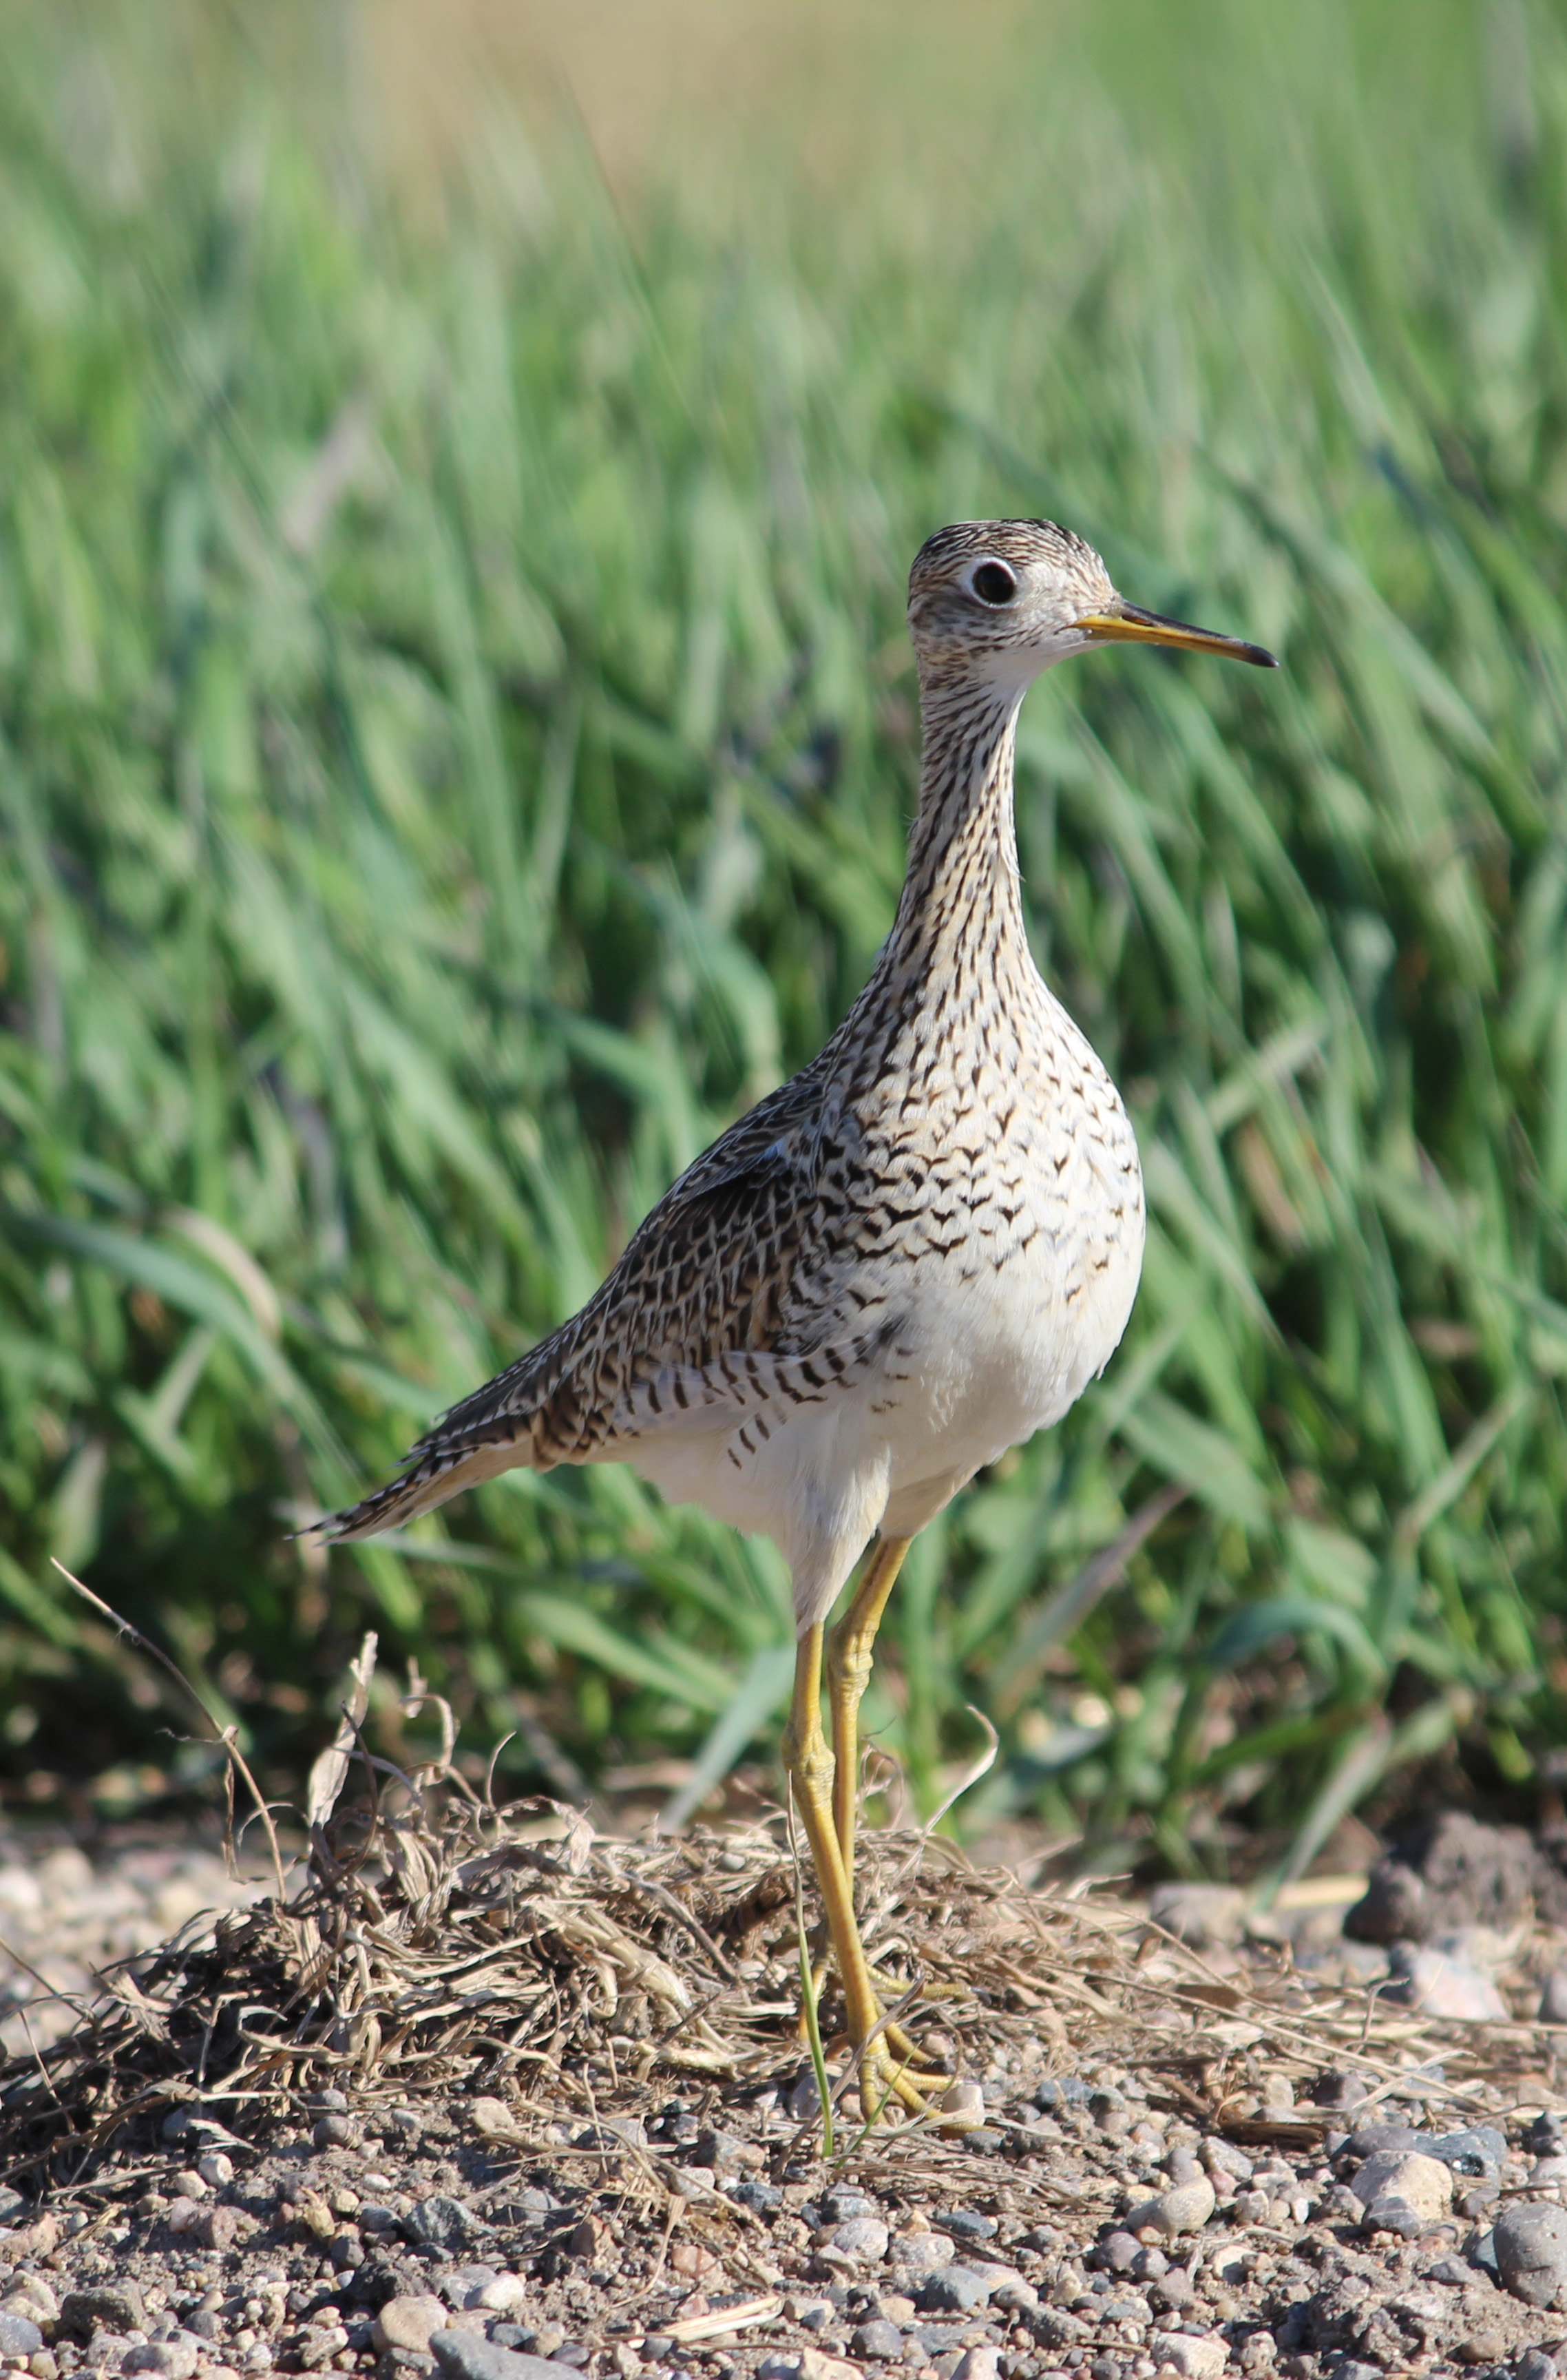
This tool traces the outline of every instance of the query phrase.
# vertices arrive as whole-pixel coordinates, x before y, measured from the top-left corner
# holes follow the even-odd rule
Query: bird
[[[979,1470],[1063,1415],[1102,1370],[1124,1335],[1140,1275],[1147,1220],[1137,1144],[1122,1099],[1088,1041],[1039,973],[1026,932],[1014,821],[1015,725],[1027,687],[1054,662],[1105,644],[1136,643],[1279,666],[1263,648],[1133,606],[1084,539],[1045,519],[953,523],[927,539],[909,573],[907,619],[917,672],[922,743],[917,803],[896,917],[864,990],[815,1060],[723,1132],[652,1208],[598,1291],[577,1315],[442,1417],[412,1449],[400,1477],[318,1525],[328,1539],[357,1540],[398,1524],[506,1470],[624,1460],[673,1502],[691,1502],[779,1546],[791,1571],[797,1650],[782,1761],[814,1863],[863,2107],[920,2115],[930,2107],[912,2043],[885,2014],[857,1927],[854,1896],[861,1706],[878,1628],[911,1540]],[[869,1560],[829,1642],[827,1619],[867,1548]],[[821,1726],[824,1675],[833,1740]]]

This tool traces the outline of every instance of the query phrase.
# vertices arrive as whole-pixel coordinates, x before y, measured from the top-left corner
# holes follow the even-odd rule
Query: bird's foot
[[[856,2085],[863,2117],[868,2125],[899,2113],[912,2119],[925,2118],[933,2112],[927,2093],[931,2087],[945,2088],[945,2078],[910,2072],[908,2054],[890,2042],[884,2032],[867,2046],[861,2056]]]

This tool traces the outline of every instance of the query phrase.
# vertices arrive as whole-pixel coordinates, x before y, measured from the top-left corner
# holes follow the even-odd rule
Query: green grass
[[[1213,1862],[1236,1821],[1288,1832],[1298,1860],[1402,1765],[1456,1756],[1482,1789],[1524,1789],[1564,1728],[1567,1302],[1567,47],[1546,10],[1216,10],[1197,34],[1132,6],[1111,48],[1017,46],[946,220],[917,172],[824,195],[759,175],[712,213],[674,188],[621,208],[563,151],[527,205],[478,168],[436,227],[326,132],[337,95],[240,60],[182,91],[152,9],[71,37],[16,21],[0,135],[0,1641],[12,1772],[171,1756],[146,1687],[57,1584],[52,1553],[166,1643],[275,1768],[297,1760],[358,1629],[373,1623],[534,1780],[707,1744],[707,1774],[771,1741],[788,1666],[780,1560],[609,1469],[496,1482],[389,1548],[312,1554],[286,1527],[383,1475],[424,1422],[579,1304],[648,1204],[721,1125],[817,1048],[861,983],[893,912],[917,750],[901,585],[915,546],[948,517],[1052,512],[1098,540],[1131,597],[1271,644],[1280,677],[1116,655],[1053,673],[1024,711],[1018,823],[1037,953],[1128,1093],[1145,1155],[1152,1220],[1144,1287],[1124,1349],[1064,1427],[998,1466],[917,1544],[868,1708],[929,1808],[989,1710],[1003,1753],[969,1806],[1034,1810],[1119,1853],[1148,1832],[1175,1864]],[[1095,1559],[1170,1482],[1187,1488],[1109,1580]]]

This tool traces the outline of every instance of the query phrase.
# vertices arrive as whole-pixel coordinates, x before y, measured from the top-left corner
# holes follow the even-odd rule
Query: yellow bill
[[[1113,608],[1080,618],[1077,627],[1096,640],[1136,642],[1212,654],[1266,668],[1278,668],[1278,660],[1264,648],[1133,606],[1117,600]]]

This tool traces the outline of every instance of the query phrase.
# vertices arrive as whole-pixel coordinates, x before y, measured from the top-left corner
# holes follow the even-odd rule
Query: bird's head
[[[1274,656],[1259,647],[1136,608],[1119,595],[1099,555],[1079,537],[1046,520],[963,522],[941,529],[929,539],[914,560],[909,584],[908,622],[922,675],[987,681],[1018,694],[1044,669],[1070,654],[1107,642],[1136,642],[1218,654],[1264,667],[1277,667]]]

